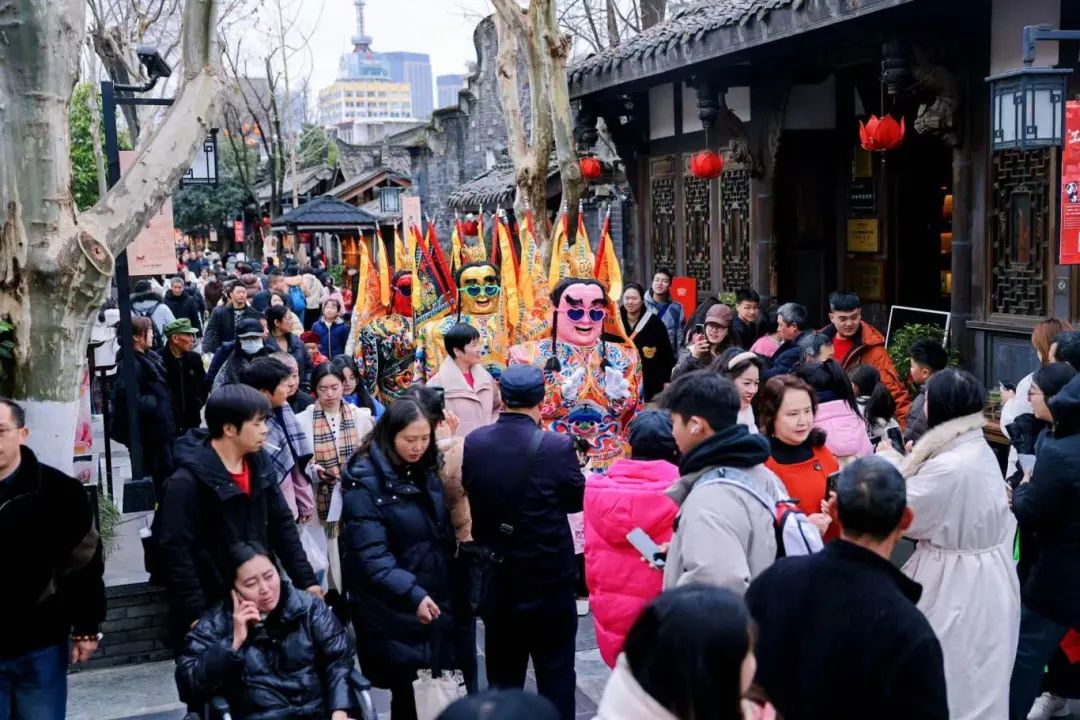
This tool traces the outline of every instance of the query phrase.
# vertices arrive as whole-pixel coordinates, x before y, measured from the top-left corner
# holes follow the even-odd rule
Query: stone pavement
[[[179,720],[186,714],[177,697],[173,676],[174,662],[169,661],[83,672],[69,676],[68,720]],[[580,618],[577,640],[576,666],[577,672],[577,720],[590,720],[593,716],[609,672],[598,651],[591,617]],[[373,693],[377,711],[382,719],[389,718],[389,692],[377,690]],[[483,671],[482,627],[479,632],[481,684],[487,685]],[[531,670],[526,684],[529,690],[535,691],[535,681]]]

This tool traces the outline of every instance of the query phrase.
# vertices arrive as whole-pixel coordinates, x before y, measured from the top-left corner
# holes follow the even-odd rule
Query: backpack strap
[[[731,467],[718,467],[702,475],[693,486],[691,494],[700,488],[712,485],[726,485],[736,487],[751,495],[771,513],[774,513],[774,504],[769,502],[751,483],[749,476],[742,470]]]

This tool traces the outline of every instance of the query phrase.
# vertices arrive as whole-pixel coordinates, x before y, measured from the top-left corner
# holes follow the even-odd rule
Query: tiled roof
[[[760,21],[773,10],[790,7],[797,8],[806,0],[699,0],[688,4],[674,8],[666,20],[631,38],[618,46],[593,55],[573,64],[568,70],[570,84],[575,83],[586,75],[603,73],[618,67],[628,61],[636,61],[666,53],[691,43],[700,41],[709,33],[722,28]]]
[[[352,228],[359,226],[371,226],[377,224],[377,218],[365,211],[328,195],[323,195],[285,213],[274,220],[273,227],[282,227],[290,225],[299,227]]]
[[[508,162],[502,162],[494,165],[487,171],[461,185],[448,196],[448,205],[453,208],[465,209],[490,204],[511,202],[515,191],[515,173],[512,164]]]

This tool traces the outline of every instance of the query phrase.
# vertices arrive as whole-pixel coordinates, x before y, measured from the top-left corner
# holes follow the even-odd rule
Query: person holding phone
[[[730,331],[734,314],[729,306],[722,304],[717,304],[710,308],[703,324],[692,327],[687,339],[687,344],[680,350],[679,359],[672,371],[671,378],[675,379],[684,374],[709,367],[717,357],[734,344]]]

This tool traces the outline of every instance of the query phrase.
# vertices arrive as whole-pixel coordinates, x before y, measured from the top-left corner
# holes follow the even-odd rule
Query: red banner
[[[1080,101],[1066,101],[1065,141],[1062,154],[1060,230],[1060,265],[1080,264]]]
[[[243,251],[245,236],[245,227],[243,221],[234,221],[234,232],[235,242],[239,251]]]

